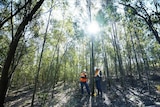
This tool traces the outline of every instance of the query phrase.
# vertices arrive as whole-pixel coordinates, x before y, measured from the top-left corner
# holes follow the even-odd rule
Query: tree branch
[[[25,5],[20,8],[18,8],[18,10],[13,14],[7,18],[5,19],[1,22],[0,23],[0,28],[10,19],[14,16],[18,14],[21,10],[27,6],[27,4],[31,2],[31,0],[27,0],[29,1],[25,3]],[[11,3],[11,5],[12,5],[12,4]]]
[[[136,8],[135,8],[129,4],[119,3],[120,4],[121,4],[134,10],[136,15],[137,15],[143,19],[144,19],[147,24],[151,30],[159,44],[160,44],[160,38],[158,34],[158,32],[154,27],[151,19],[149,15],[145,9],[143,8],[145,7],[141,7],[141,10],[142,8],[145,12],[147,16],[146,17],[137,12]]]

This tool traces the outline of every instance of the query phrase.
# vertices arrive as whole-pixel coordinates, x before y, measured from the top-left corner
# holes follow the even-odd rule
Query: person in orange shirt
[[[90,95],[90,91],[87,81],[88,80],[86,71],[84,70],[83,70],[80,75],[80,79],[81,89],[81,93],[84,94],[83,86],[84,87],[85,85],[88,95]]]
[[[102,96],[102,90],[101,85],[102,77],[102,73],[99,68],[96,68],[95,75],[94,74],[96,85],[96,87],[98,91],[98,96],[100,92],[101,96]]]

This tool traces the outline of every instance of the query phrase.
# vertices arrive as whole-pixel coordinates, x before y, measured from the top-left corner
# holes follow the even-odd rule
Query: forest
[[[0,107],[159,107],[160,105],[160,0],[0,0]],[[88,96],[84,86],[84,94],[81,93],[80,75],[82,71],[86,71],[90,93]],[[100,69],[102,73],[101,80],[102,95],[99,96],[96,88],[95,71],[96,67]]]

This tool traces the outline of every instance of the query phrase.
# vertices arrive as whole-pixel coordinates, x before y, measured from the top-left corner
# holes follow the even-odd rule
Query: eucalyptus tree
[[[126,65],[125,63],[126,67],[126,75],[131,75],[132,76],[133,75],[132,62],[132,53],[131,55],[132,51],[131,47],[132,49],[130,39],[131,38],[127,35],[129,35],[128,32],[129,34],[127,24],[126,23],[128,22],[125,22],[126,20],[125,18],[123,23],[124,23],[124,32],[125,38],[123,39],[127,42],[124,44],[126,44],[124,48],[125,48],[125,52],[126,56],[125,55],[126,61]],[[122,20],[123,22],[123,19]]]
[[[154,35],[157,41],[159,42],[158,29],[156,29],[159,25],[159,23],[155,20],[158,20],[158,16],[154,15],[155,11],[151,11],[153,7],[154,8],[155,8],[153,3],[150,1],[139,1],[135,2],[136,0],[134,1],[124,1],[123,5],[127,7],[125,7],[126,13],[125,11],[125,16],[129,24],[128,25],[132,27],[128,27],[129,32],[130,32],[133,52],[131,53],[134,55],[133,59],[136,63],[135,67],[137,67],[137,71],[139,75],[139,78],[142,79],[141,77],[141,73],[145,73],[146,74],[148,90],[150,91],[150,80],[149,82],[150,68],[149,61],[151,56],[153,57],[154,55],[152,56],[151,53],[149,57],[148,52],[149,52],[147,48],[153,46],[150,44],[154,44],[154,38],[151,36],[149,36],[154,34]],[[149,28],[153,34],[149,33],[147,28]],[[141,18],[144,20],[139,20],[139,18]],[[136,14],[139,17],[135,17]],[[148,26],[146,28],[146,22]],[[133,41],[137,41],[137,43],[135,42]],[[149,5],[148,6],[148,7],[145,6]],[[158,11],[157,9],[156,11]],[[134,19],[134,23],[133,21]],[[132,64],[134,64],[133,62]]]
[[[68,81],[70,80],[65,78],[68,78],[67,74],[72,74],[73,76],[73,69],[75,69],[75,66],[71,66],[71,68],[67,68],[72,64],[71,62],[73,61],[68,60],[66,56],[69,56],[70,51],[74,51],[69,49],[74,46],[76,47],[79,42],[75,43],[79,38],[83,37],[83,33],[77,28],[79,27],[73,28],[76,24],[75,23],[76,18],[69,15],[71,15],[70,13],[74,11],[72,10],[70,10],[70,6],[68,6],[70,2],[65,1],[65,3],[63,0],[61,1],[57,1],[58,4],[55,4],[53,8],[52,9],[52,18],[51,16],[49,30],[47,36],[46,44],[44,53],[44,57],[51,59],[47,61],[47,60],[43,58],[42,64],[44,63],[42,72],[39,73],[45,78],[45,83],[50,84],[54,88],[56,83],[61,79],[62,79],[62,74],[67,77],[63,77],[66,79],[64,81],[68,80]],[[57,11],[59,12],[58,15],[60,17],[54,16],[53,16]],[[71,55],[74,57],[78,54],[76,53]],[[74,63],[80,62],[79,60],[75,60],[77,61]],[[50,53],[48,56],[47,53]],[[47,67],[47,68],[45,67],[46,65]],[[65,71],[64,69],[65,67]]]
[[[131,42],[130,46],[132,46],[130,48],[132,49],[128,51],[130,52],[127,52],[131,54],[128,56],[132,56],[132,63],[133,61],[132,65],[133,65],[135,61],[135,67],[133,68],[136,68],[136,72],[138,72],[139,78],[140,79],[141,79],[141,75],[140,70],[141,72],[140,67],[140,63],[141,61],[137,59],[141,59],[142,58],[138,58],[138,53],[139,55],[138,50],[139,49],[135,49],[139,46],[136,45],[135,36],[134,37],[135,33],[134,34],[135,31],[133,25],[134,27],[134,25],[132,21],[131,21],[127,24],[129,25],[126,25],[128,29],[127,28],[128,34],[126,36],[128,35],[129,39],[130,43]],[[129,57],[130,61],[128,62],[131,62],[131,60]],[[131,75],[133,76],[132,73]],[[131,20],[133,20],[132,18]],[[136,21],[135,19],[134,21]],[[128,43],[127,45],[129,45]]]
[[[37,84],[39,77],[40,70],[42,61],[42,59],[44,52],[47,39],[48,31],[49,31],[50,21],[52,13],[52,6],[53,7],[55,2],[52,0],[51,3],[50,8],[51,10],[50,10],[48,15],[47,22],[45,30],[44,35],[42,46],[41,52],[40,55],[40,59],[38,64],[37,73],[35,77],[35,81],[34,92],[33,93],[31,107],[35,106],[34,105],[34,99],[36,92],[37,88]],[[57,56],[58,54],[57,59],[57,64],[59,60],[58,61],[59,57],[59,47],[57,52],[58,52]],[[57,72],[56,72],[54,77],[54,85],[56,81],[55,80],[56,80],[56,76]]]
[[[17,50],[18,43],[20,39],[21,38],[25,28],[32,19],[36,12],[40,7],[44,1],[45,0],[41,0],[35,3],[37,4],[34,5],[30,5],[28,6],[33,6],[30,11],[29,11],[25,14],[21,16],[23,16],[23,20],[22,18],[21,22],[19,22],[19,26],[17,27],[16,32],[15,31],[13,38],[12,36],[12,40],[9,46],[9,47],[6,59],[4,63],[4,65],[2,69],[2,74],[0,82],[0,105],[1,107],[5,106],[3,105],[5,98],[6,93],[8,86],[9,79],[8,78],[9,69],[11,65],[11,63],[13,60],[15,54],[16,48]]]
[[[107,80],[109,86],[109,88],[111,84],[110,83],[110,77],[109,62],[108,64],[109,60],[110,57],[108,57],[112,54],[109,54],[109,45],[108,45],[111,41],[108,40],[111,38],[109,38],[107,33],[110,31],[107,32],[107,28],[110,23],[109,22],[113,19],[108,16],[110,16],[110,12],[113,8],[113,2],[111,1],[106,1],[101,3],[102,7],[103,8],[99,10],[97,15],[96,18],[96,19],[100,25],[100,26],[102,30],[101,35],[100,33],[102,44],[101,43],[102,49],[101,54],[102,52],[104,59],[103,57],[104,61],[104,70],[105,76]],[[117,68],[116,66],[115,68]]]
[[[132,1],[128,0],[120,0],[123,2],[119,3],[125,6],[125,10],[129,12],[131,15],[136,16],[137,16],[144,21],[145,21],[148,26],[148,30],[150,30],[155,37],[155,38],[160,45],[160,39],[158,27],[159,27],[159,22],[160,16],[159,14],[160,10],[159,6],[160,8],[160,2],[157,0],[152,0],[150,1],[146,0],[140,1],[142,0],[136,0]]]
[[[112,30],[105,31],[107,33],[111,36],[108,36],[111,38],[111,42],[113,46],[115,55],[115,61],[114,59],[115,63],[114,61],[115,66],[114,69],[115,67],[115,72],[117,75],[116,71],[117,73],[117,69],[119,71],[121,79],[121,85],[125,84],[124,83],[124,71],[122,57],[123,57],[121,52],[122,44],[120,43],[120,39],[121,35],[120,32],[122,31],[118,30],[119,25],[118,27],[117,24],[117,23],[121,23],[118,21],[120,20],[120,16],[117,12],[117,9],[114,2],[113,1],[109,1],[111,2],[108,2],[108,4],[103,4],[103,8],[101,12],[101,16],[105,17],[104,18],[103,20],[101,19],[99,20],[104,22],[103,23],[105,22],[105,23],[104,25],[105,26],[106,26],[105,24],[107,24],[108,24],[108,25],[108,28],[110,24],[111,27],[109,28]],[[104,30],[107,28],[105,27],[105,29]],[[109,22],[107,23],[106,22]]]

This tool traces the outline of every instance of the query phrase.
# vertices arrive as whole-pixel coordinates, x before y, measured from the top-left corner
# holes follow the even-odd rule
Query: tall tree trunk
[[[149,76],[150,74],[149,69],[149,65],[146,53],[145,53],[143,49],[142,51],[143,48],[140,44],[140,40],[138,36],[136,31],[135,30],[135,35],[138,41],[138,46],[139,44],[141,54],[143,61],[144,72],[145,72],[147,79],[147,85],[149,93],[150,93],[150,83]]]
[[[135,55],[136,67],[138,69],[136,69],[138,73],[139,79],[141,79],[141,76],[140,69],[137,57],[137,54],[135,53],[137,53],[135,49],[135,44],[134,46],[133,38],[132,34],[130,34],[131,40],[133,51],[134,57]],[[131,32],[131,31],[130,30],[130,32]]]
[[[60,72],[59,74],[60,69],[60,65],[59,61],[60,63],[59,59],[60,55],[59,54],[59,49],[60,47],[58,45],[57,56],[56,69],[56,74],[55,81],[56,79],[55,83],[57,84],[57,83],[59,79],[59,76]]]
[[[126,45],[126,52],[127,50],[126,55],[127,53],[126,67],[127,73],[126,71],[127,75],[131,75],[132,77],[132,70],[131,57],[131,48],[129,40],[129,36],[128,38],[126,31],[128,30],[124,29],[125,35],[126,39],[125,37]],[[124,26],[126,25],[125,23]],[[126,28],[125,26],[124,28]]]
[[[115,44],[116,45],[113,35],[114,35],[113,31],[114,33],[113,24],[112,27],[111,38],[112,36],[111,40],[112,38],[112,43],[114,51],[114,70],[116,74],[116,81],[118,78],[118,68],[117,59],[116,48]]]
[[[63,77],[64,87],[66,84],[66,73],[67,75],[66,70],[67,72],[66,67],[67,67],[66,58],[64,61],[64,66],[65,64],[64,69],[64,73]]]
[[[59,45],[57,51],[57,57],[56,59],[55,70],[53,78],[52,76],[53,80],[53,86],[52,86],[54,90],[55,87],[55,83],[56,85],[58,81],[59,69],[60,68],[59,61]]]
[[[106,77],[108,83],[109,89],[111,87],[110,78],[110,76],[108,64],[106,53],[105,51],[104,55],[104,59],[105,69],[107,77],[107,79]]]
[[[46,81],[48,84],[53,77],[54,63],[54,59],[56,54],[57,48],[58,50],[58,45],[60,41],[61,35],[60,35],[58,39],[57,43],[55,47],[55,49],[53,53],[51,62],[50,63],[48,71],[49,71],[47,75],[47,81]]]
[[[132,76],[133,75],[132,72],[132,66],[131,62],[132,58],[131,60],[131,54],[130,53],[132,52],[128,52],[128,60],[129,64],[128,69],[130,74],[128,74]],[[129,46],[129,48],[130,48],[130,47]],[[130,50],[129,49],[129,51],[130,51]]]
[[[7,54],[7,58],[6,59],[2,70],[2,74],[0,82],[0,107],[1,107],[5,106],[3,105],[5,98],[6,93],[8,86],[8,80],[9,82],[8,76],[8,72],[12,61],[17,47],[19,41],[21,37],[21,33],[23,32],[25,27],[28,23],[28,22],[32,20],[32,17],[35,13],[40,7],[42,4],[44,0],[41,0],[38,2],[37,3],[32,10],[30,14],[29,14],[24,18],[22,22],[19,26],[16,33],[14,38],[13,38],[9,47],[9,50]]]
[[[106,75],[105,76],[106,81],[107,80],[109,88],[111,87],[110,78],[109,70],[107,57],[105,48],[104,45],[105,47],[104,42],[102,39],[102,49],[104,52],[104,57],[103,55],[104,59],[104,64],[105,70],[104,68],[105,72]]]
[[[138,42],[137,41],[139,49],[142,59],[144,59],[144,53],[145,53],[141,44],[140,45],[140,40],[136,31],[135,32],[135,36]],[[141,69],[140,67],[141,72],[144,71],[143,67],[144,69],[143,65],[144,66],[143,64],[144,60],[143,63],[140,59]]]
[[[90,71],[90,81],[91,85],[90,83],[91,89],[91,93],[93,97],[94,93],[94,77],[93,79],[94,71],[94,38],[92,34],[91,37],[91,59],[90,68],[91,66]],[[88,10],[88,14],[90,23],[92,22],[91,7],[91,0],[86,0],[87,4],[88,8],[87,6]]]
[[[117,57],[115,52],[114,54],[114,66],[116,75],[116,79],[118,79],[118,70],[117,61]],[[114,50],[115,51],[115,47]]]
[[[151,93],[150,86],[150,78],[149,80],[150,72],[149,63],[148,62],[147,55],[145,53],[144,64],[145,69],[144,69],[146,74],[147,80],[147,86],[149,93]]]
[[[93,97],[94,94],[94,77],[93,79],[94,73],[94,39],[92,35],[92,37],[91,40],[92,38],[91,43],[91,73],[90,77],[91,83],[91,93]]]
[[[34,105],[34,98],[36,93],[37,85],[38,80],[39,76],[40,69],[42,60],[44,48],[46,41],[47,37],[47,33],[49,25],[51,13],[53,11],[50,11],[47,24],[44,37],[42,48],[40,56],[40,58],[38,66],[37,73],[35,77],[35,82],[33,94],[32,98],[31,107],[35,106]],[[43,1],[44,1],[45,0],[43,0]],[[42,1],[42,3],[43,3],[43,2]]]
[[[121,84],[123,88],[124,86],[124,77],[125,75],[123,67],[122,59],[120,51],[120,47],[117,45],[120,43],[118,43],[116,31],[118,31],[116,29],[116,25],[112,24],[113,36],[113,40],[116,51],[116,56],[117,54],[119,68],[120,76]]]

